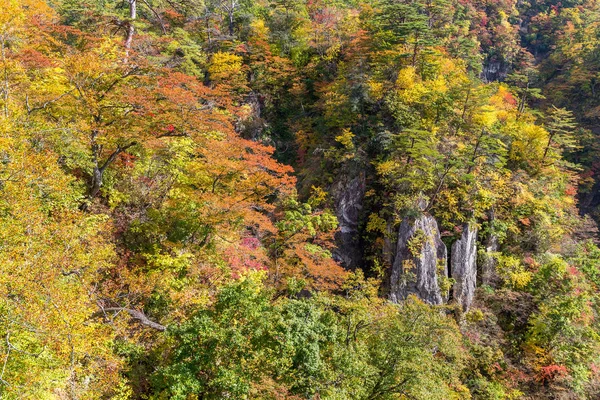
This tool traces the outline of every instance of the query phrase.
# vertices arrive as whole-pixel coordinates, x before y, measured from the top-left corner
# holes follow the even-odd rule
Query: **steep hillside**
[[[3,0],[0,25],[0,397],[8,399],[425,399],[600,399],[600,249],[596,245],[600,209],[599,72],[600,5],[597,1],[421,0]]]

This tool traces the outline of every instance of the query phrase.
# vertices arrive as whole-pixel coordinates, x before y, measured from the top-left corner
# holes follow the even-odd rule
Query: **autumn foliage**
[[[597,138],[599,17],[596,0],[551,1],[389,0],[192,1],[174,0],[3,0],[0,12],[0,397],[10,399],[518,399],[592,399],[600,397],[599,251],[596,245],[600,173]],[[429,306],[413,296],[397,305],[388,301],[387,288],[400,222],[424,213],[436,219],[448,249],[468,224],[479,229],[477,264],[490,266],[490,276],[479,282],[472,309],[465,314],[451,300],[444,306]]]

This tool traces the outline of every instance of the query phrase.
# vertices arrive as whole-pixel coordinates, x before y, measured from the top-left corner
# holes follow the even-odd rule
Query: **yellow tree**
[[[0,307],[0,393],[7,398],[35,399],[53,397],[72,398],[97,398],[109,387],[114,387],[117,381],[120,362],[111,352],[112,333],[107,327],[90,320],[90,316],[97,310],[95,298],[96,286],[102,271],[107,268],[113,257],[113,249],[109,242],[107,222],[104,217],[87,215],[78,210],[80,195],[75,179],[65,174],[56,161],[59,157],[46,145],[36,141],[31,126],[24,127],[2,119],[0,123],[0,152],[2,159],[0,170]],[[33,128],[43,130],[39,125]]]

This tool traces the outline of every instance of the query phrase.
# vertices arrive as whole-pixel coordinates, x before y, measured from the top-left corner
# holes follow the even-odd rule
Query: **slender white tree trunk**
[[[137,0],[129,0],[129,23],[127,31],[127,35],[125,43],[125,47],[127,54],[128,54],[131,47],[132,41],[135,31],[134,22],[137,16]]]

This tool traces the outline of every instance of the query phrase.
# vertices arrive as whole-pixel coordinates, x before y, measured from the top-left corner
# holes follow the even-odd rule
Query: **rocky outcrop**
[[[508,74],[509,67],[507,62],[502,59],[498,59],[498,57],[492,57],[485,61],[483,67],[480,77],[484,82],[488,82],[503,81]]]
[[[396,253],[390,275],[389,287],[390,291],[389,296],[392,301],[399,302],[407,298],[410,294],[414,294],[424,301],[431,304],[441,304],[444,300],[444,295],[440,287],[439,277],[447,278],[447,248],[441,240],[437,223],[433,217],[426,215],[422,215],[417,218],[405,218],[399,228]]]
[[[262,115],[262,111],[264,107],[264,98],[256,92],[250,92],[247,96],[244,103],[249,112],[247,113],[245,118],[239,119],[236,124],[236,129],[244,138],[255,141],[259,140],[264,131],[269,126],[266,120]]]
[[[495,254],[499,249],[499,244],[497,236],[494,234],[490,234],[487,239],[485,245],[485,251],[481,255],[481,278],[480,280],[481,284],[492,286],[496,285],[498,279],[496,271],[497,261]]]
[[[332,190],[335,203],[335,211],[338,219],[339,229],[335,236],[336,242],[336,248],[333,253],[334,259],[347,269],[353,270],[362,265],[362,254],[359,241],[359,225],[360,213],[362,209],[366,185],[364,172],[359,172],[354,177],[348,176],[343,178],[335,184]]]
[[[496,254],[499,250],[499,243],[498,236],[493,231],[495,217],[495,213],[493,209],[490,209],[487,214],[489,223],[492,231],[488,234],[483,243],[484,247],[484,251],[480,255],[480,284],[487,285],[494,287],[498,281],[498,276],[496,271],[497,263],[497,256]]]
[[[476,287],[477,271],[476,259],[477,257],[477,247],[476,243],[477,237],[477,229],[467,224],[463,228],[461,237],[452,245],[451,254],[451,273],[452,277],[455,281],[452,291],[454,301],[462,307],[465,312],[468,310],[473,300]]]

